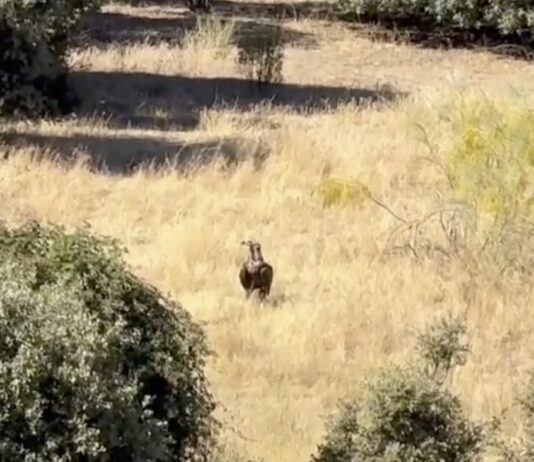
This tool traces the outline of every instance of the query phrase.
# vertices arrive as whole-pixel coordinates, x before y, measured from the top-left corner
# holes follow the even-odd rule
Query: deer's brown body
[[[243,241],[242,244],[248,246],[249,250],[249,256],[241,268],[239,273],[239,277],[241,284],[245,290],[246,298],[249,298],[254,290],[258,290],[260,299],[264,299],[270,293],[274,272],[272,266],[265,261],[262,255],[261,246],[258,242],[250,241]]]

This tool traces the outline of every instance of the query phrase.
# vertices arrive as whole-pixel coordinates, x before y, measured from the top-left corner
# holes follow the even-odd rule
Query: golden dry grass
[[[412,353],[411,331],[445,310],[464,312],[466,275],[459,267],[446,271],[405,258],[378,259],[386,237],[396,221],[383,210],[367,202],[360,207],[324,208],[310,193],[320,180],[331,175],[355,176],[398,213],[412,218],[433,208],[438,197],[448,194],[441,173],[419,159],[427,153],[415,134],[414,122],[433,120],[436,106],[463,78],[489,93],[513,86],[532,89],[533,65],[465,51],[433,51],[366,41],[339,27],[317,22],[291,23],[287,26],[312,34],[317,43],[310,49],[296,44],[287,47],[284,80],[294,84],[352,86],[377,89],[385,84],[410,92],[409,97],[387,105],[359,106],[352,102],[327,111],[302,113],[266,104],[246,111],[218,107],[202,109],[198,126],[190,131],[144,127],[118,127],[97,116],[58,122],[8,124],[3,130],[55,141],[49,151],[40,144],[7,148],[11,156],[0,163],[0,218],[14,224],[31,218],[74,226],[89,222],[96,232],[118,237],[129,250],[127,260],[137,272],[183,304],[205,326],[210,344],[218,354],[208,364],[213,391],[224,406],[219,415],[224,420],[226,445],[245,457],[262,457],[266,462],[307,461],[324,434],[324,420],[340,399],[355,393],[360,378],[383,364],[407,359]],[[514,403],[533,364],[534,324],[531,287],[518,288],[512,281],[504,290],[486,286],[475,288],[468,313],[473,353],[468,364],[452,378],[471,416],[487,418],[510,407],[504,430],[512,437],[521,431],[521,419]],[[236,51],[227,44],[228,33],[223,27],[218,34],[192,36],[181,46],[165,43],[111,44],[74,53],[70,60],[77,69],[194,77],[238,77],[233,60]],[[142,157],[172,143],[187,147],[202,143],[220,143],[232,138],[240,162],[229,170],[216,161],[187,175],[170,170],[143,169],[132,175],[112,175],[89,169],[83,160],[66,164],[53,159],[59,145],[72,150],[79,140],[85,140],[76,152],[124,161],[130,156]],[[244,255],[239,241],[252,236],[262,242],[265,256],[276,268],[271,302],[263,307],[245,299],[236,274]],[[171,86],[161,95],[140,94],[137,88],[104,88],[85,88],[85,97],[123,98],[123,103],[149,104],[158,97],[151,110],[162,120],[177,109]],[[110,11],[138,17],[174,17],[184,12],[180,7],[111,7]],[[265,149],[269,154],[260,168],[256,168],[252,154]]]

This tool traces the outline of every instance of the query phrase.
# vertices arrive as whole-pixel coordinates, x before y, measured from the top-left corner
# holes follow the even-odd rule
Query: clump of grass
[[[323,207],[340,206],[358,206],[364,203],[366,199],[370,197],[370,192],[366,185],[365,185],[358,180],[353,178],[346,179],[338,178],[329,178],[324,180],[314,189],[313,194],[321,200]]]
[[[210,16],[205,18],[198,18],[195,28],[186,33],[183,42],[183,47],[185,48],[204,51],[209,50],[214,52],[216,58],[223,59],[229,55],[231,48],[235,30],[235,24],[234,20],[224,20],[215,16]]]
[[[361,206],[367,199],[385,210],[398,221],[406,224],[406,220],[398,215],[390,208],[385,204],[373,196],[371,192],[367,186],[355,178],[329,178],[324,180],[313,190],[312,195],[320,200],[324,207],[339,206],[343,207],[350,206]]]
[[[254,81],[260,86],[267,83],[281,83],[283,79],[284,44],[284,38],[281,29],[276,30],[256,35],[252,37],[246,36],[240,38],[237,42],[238,50],[237,61],[238,67],[249,79]]]

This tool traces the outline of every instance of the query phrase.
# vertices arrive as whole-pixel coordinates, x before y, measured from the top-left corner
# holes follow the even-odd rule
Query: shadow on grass
[[[255,82],[230,78],[193,78],[181,76],[166,76],[142,73],[96,72],[79,72],[72,75],[75,84],[85,97],[81,115],[90,115],[102,111],[109,119],[108,126],[112,128],[131,127],[137,125],[147,129],[156,123],[144,110],[155,112],[160,111],[160,119],[168,124],[180,118],[188,118],[198,123],[200,110],[217,105],[230,105],[239,110],[245,110],[262,102],[269,101],[274,106],[290,108],[295,111],[304,111],[333,108],[349,102],[364,103],[389,100],[401,96],[390,89],[373,90],[338,87],[304,86],[292,84],[272,84],[258,89]],[[217,160],[229,169],[247,159],[252,160],[256,168],[260,168],[267,157],[265,147],[240,139],[217,139],[199,142],[172,141],[147,135],[137,136],[120,133],[113,135],[106,132],[91,134],[48,135],[30,132],[8,131],[2,135],[3,143],[13,147],[37,146],[39,152],[57,153],[64,160],[73,159],[77,152],[86,155],[92,168],[112,174],[130,174],[140,166],[150,164],[155,167],[171,166],[180,171],[192,170]]]
[[[292,20],[307,19],[334,19],[334,13],[333,2],[319,1],[296,1],[292,2],[276,1],[247,1],[213,0],[212,11],[227,16],[233,16],[256,19],[274,19],[281,20],[288,19]],[[186,3],[185,0],[131,0],[122,2],[134,6],[162,6],[185,7]]]
[[[131,44],[142,43],[155,44],[163,42],[179,44],[183,40],[185,33],[192,30],[196,27],[199,17],[186,10],[174,11],[171,17],[155,17],[130,15],[114,12],[105,12],[92,15],[87,19],[86,24],[87,31],[83,40],[94,45],[113,43]],[[256,36],[281,35],[284,45],[296,45],[310,48],[316,45],[316,41],[311,34],[289,29],[279,24],[261,21],[261,17],[250,17],[244,18],[231,17],[234,25],[234,41]],[[223,24],[231,20],[219,16]],[[203,15],[207,17],[214,17],[214,15]]]
[[[128,175],[134,173],[138,168],[150,166],[154,168],[170,167],[181,173],[197,169],[217,161],[225,167],[231,169],[247,159],[252,160],[256,168],[261,168],[268,154],[259,147],[246,148],[246,142],[238,139],[228,139],[186,143],[146,137],[128,136],[74,134],[70,136],[63,136],[15,131],[7,132],[2,135],[2,143],[7,147],[6,156],[15,155],[17,149],[35,148],[49,156],[58,156],[60,160],[68,163],[75,160],[80,155],[86,159],[93,170],[112,175]]]
[[[201,111],[216,106],[229,106],[236,110],[246,110],[263,103],[269,103],[275,107],[285,108],[298,112],[332,109],[349,102],[360,104],[393,100],[404,95],[389,88],[368,89],[290,84],[286,83],[268,84],[259,88],[254,81],[231,78],[214,78],[175,76],[170,76],[136,72],[132,73],[78,71],[71,75],[72,82],[84,101],[78,115],[87,116],[97,115],[108,119],[110,127],[127,127],[173,129],[193,128],[198,124]]]
[[[321,1],[302,1],[290,2],[276,1],[272,2],[252,1],[247,1],[215,0],[214,5],[214,10],[224,15],[233,15],[241,17],[283,20],[335,20],[335,15],[334,8],[332,3]]]
[[[531,61],[534,57],[534,37],[531,33],[503,35],[493,28],[485,27],[478,29],[463,29],[458,27],[444,26],[437,24],[429,18],[414,18],[410,17],[377,19],[368,17],[355,17],[351,15],[339,16],[346,22],[360,35],[375,41],[409,44],[431,49],[464,49],[489,52],[500,56]]]

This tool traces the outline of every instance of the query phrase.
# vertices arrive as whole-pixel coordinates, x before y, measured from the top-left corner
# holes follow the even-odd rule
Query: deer
[[[248,247],[249,253],[247,260],[243,263],[239,273],[239,279],[245,291],[246,299],[248,299],[254,290],[258,290],[260,300],[264,300],[267,295],[269,295],[273,279],[274,270],[272,266],[264,260],[259,242],[252,240],[242,241],[241,244]]]

